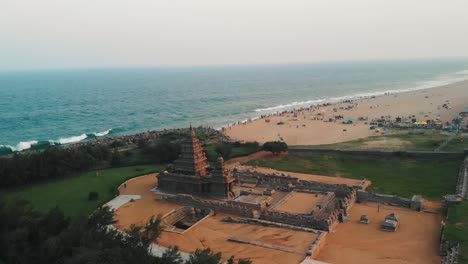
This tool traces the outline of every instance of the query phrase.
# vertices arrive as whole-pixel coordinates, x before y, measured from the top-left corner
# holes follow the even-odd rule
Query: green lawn
[[[468,135],[459,134],[459,135],[449,142],[442,150],[443,151],[448,151],[461,152],[468,148]]]
[[[361,139],[345,142],[333,144],[313,146],[313,148],[340,149],[352,149],[375,150],[386,150],[409,151],[433,151],[445,141],[449,136],[449,135],[438,133],[440,132],[423,131],[418,132],[401,132],[397,134],[373,136]],[[460,151],[459,147],[454,149],[453,151]]]
[[[81,215],[88,215],[97,207],[112,199],[116,193],[116,188],[126,180],[138,176],[158,171],[163,169],[164,165],[142,165],[140,166],[135,166],[116,168],[111,168],[88,172],[81,175],[47,183],[30,186],[20,190],[11,192],[6,194],[6,199],[22,199],[30,201],[35,208],[42,211],[46,211],[53,207],[58,206],[62,209],[67,216],[75,217]],[[94,201],[88,201],[88,195],[92,190],[99,194],[98,200]]]
[[[448,240],[456,240],[461,242],[461,254],[459,258],[459,264],[468,264],[468,202],[466,201],[454,206],[449,208],[449,214],[448,212],[449,220],[447,226],[446,225],[445,238]]]
[[[446,159],[441,159],[421,160],[397,156],[386,158],[371,158],[359,155],[341,154],[291,154],[279,161],[249,161],[247,165],[266,167],[287,171],[332,176],[338,176],[357,179],[361,179],[366,178],[372,181],[372,186],[368,189],[379,193],[392,194],[410,198],[413,194],[421,194],[428,199],[435,200],[440,200],[443,195],[454,192],[459,168],[462,160]]]

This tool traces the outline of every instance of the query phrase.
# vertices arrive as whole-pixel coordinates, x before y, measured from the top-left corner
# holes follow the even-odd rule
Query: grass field
[[[88,172],[81,175],[47,183],[26,187],[20,190],[11,192],[5,195],[7,200],[14,199],[23,199],[31,202],[34,207],[41,211],[47,211],[51,208],[58,206],[62,209],[67,216],[74,217],[81,215],[87,215],[100,205],[112,199],[116,193],[116,188],[126,180],[138,176],[158,171],[163,169],[164,165],[143,165],[139,166],[135,166],[116,168],[111,168]],[[98,200],[93,201],[88,201],[88,194],[93,191],[99,194]]]
[[[315,148],[338,149],[351,149],[374,150],[383,150],[406,151],[433,151],[445,141],[450,136],[448,135],[437,132],[425,131],[420,131],[416,132],[400,132],[396,134],[373,136],[361,139],[345,142],[333,144],[313,146]],[[453,148],[459,151],[463,149],[459,149]]]
[[[449,209],[449,220],[447,226],[446,225],[445,238],[448,240],[456,240],[461,242],[461,254],[459,258],[459,264],[468,264],[468,202],[465,201]]]
[[[247,165],[266,167],[287,171],[312,174],[344,177],[356,179],[361,179],[366,178],[372,181],[372,186],[368,189],[379,193],[393,194],[405,197],[410,197],[414,194],[421,194],[428,199],[435,200],[440,200],[443,195],[454,192],[459,168],[462,160],[446,159],[442,159],[420,160],[397,156],[386,158],[372,158],[364,156],[345,154],[291,154],[279,161],[249,161]]]
[[[464,149],[468,149],[468,135],[464,134],[459,134],[459,135],[449,142],[442,150],[445,151],[449,151],[460,152],[466,150]]]

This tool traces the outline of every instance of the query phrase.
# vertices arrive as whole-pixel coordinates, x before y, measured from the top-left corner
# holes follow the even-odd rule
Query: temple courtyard
[[[214,164],[209,164],[195,131],[191,130],[190,134],[182,143],[181,152],[174,162],[158,173],[134,178],[122,184],[119,189],[120,195],[108,203],[115,211],[115,228],[125,232],[131,229],[132,225],[144,225],[152,216],[160,216],[163,232],[154,246],[158,255],[169,247],[178,246],[181,252],[190,253],[199,248],[210,248],[216,252],[221,252],[224,259],[231,257],[251,259],[256,264],[313,263],[368,263],[440,263],[438,247],[440,238],[441,216],[436,204],[430,203],[427,207],[422,196],[415,195],[410,199],[367,192],[371,182],[365,179],[360,180],[295,173],[242,165],[238,163],[226,164],[220,155]]]
[[[357,203],[353,206],[347,219],[338,225],[321,240],[318,250],[311,256],[307,256],[307,251],[312,243],[317,239],[318,234],[281,228],[241,223],[230,223],[222,220],[227,216],[235,217],[235,214],[217,213],[206,217],[182,233],[164,231],[157,243],[163,247],[178,246],[182,252],[192,252],[196,249],[209,247],[222,253],[225,260],[233,254],[237,258],[251,258],[256,264],[279,263],[300,263],[308,259],[313,259],[327,263],[386,263],[441,263],[438,251],[441,215],[436,213],[426,213],[389,205],[381,205],[371,202]],[[138,198],[123,204],[115,211],[116,227],[121,230],[128,230],[132,224],[143,225],[153,216],[169,214],[173,211],[184,207],[183,205],[161,201],[163,194],[155,192],[157,178],[155,173],[130,180],[119,189],[121,195],[137,195]],[[271,206],[273,210],[300,213],[305,213],[314,208],[324,195],[298,192],[292,194],[284,192],[277,197]],[[400,217],[401,224],[397,232],[385,232],[380,229],[380,222],[392,211]],[[368,215],[371,221],[367,225],[359,223],[359,217],[364,214]],[[247,241],[252,243],[242,243],[238,241]]]
[[[299,263],[304,259],[309,245],[316,239],[317,235],[312,233],[246,224],[228,223],[221,220],[229,214],[218,213],[203,220],[186,232],[182,234],[170,232],[163,232],[157,243],[165,247],[177,245],[184,252],[192,252],[199,248],[209,247],[215,251],[222,252],[224,260],[233,255],[237,258],[250,258],[256,263],[275,263],[279,264],[290,263]],[[162,195],[151,191],[155,186],[156,180],[154,173],[128,181],[125,187],[121,186],[120,195],[140,195],[142,199],[136,199],[121,206],[115,211],[116,227],[121,230],[129,230],[132,224],[143,225],[153,216],[168,214],[172,210],[184,207],[180,205],[158,201]],[[285,249],[275,249],[259,246],[228,241],[229,237],[234,237],[261,242],[267,245],[276,245]],[[295,251],[288,252],[284,250]]]

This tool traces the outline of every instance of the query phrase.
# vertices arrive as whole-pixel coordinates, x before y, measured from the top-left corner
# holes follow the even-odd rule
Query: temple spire
[[[184,174],[199,176],[206,176],[207,174],[208,163],[205,154],[197,137],[194,130],[190,126],[191,130],[191,136],[182,142],[182,146],[181,153],[178,158],[174,163],[174,167],[175,171]]]

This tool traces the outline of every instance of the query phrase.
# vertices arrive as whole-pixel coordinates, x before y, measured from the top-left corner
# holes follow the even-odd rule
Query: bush
[[[284,152],[287,151],[288,147],[286,143],[285,142],[277,141],[269,141],[271,142],[267,142],[262,146],[262,150],[269,151],[276,155],[280,153],[280,152]]]
[[[173,143],[168,140],[162,140],[160,141],[154,145],[149,146],[144,149],[143,152],[148,155],[158,163],[170,163],[174,161],[178,156],[181,148],[179,144]]]
[[[216,144],[215,149],[216,153],[219,155],[221,155],[224,159],[228,159],[230,156],[232,152],[232,145],[228,143],[223,142],[221,143]]]
[[[98,200],[99,196],[100,195],[96,192],[94,191],[90,191],[92,192],[89,192],[88,197],[88,201],[94,201]]]
[[[115,149],[112,154],[111,159],[110,165],[113,167],[117,167],[122,165],[122,159],[121,155],[117,149]]]

